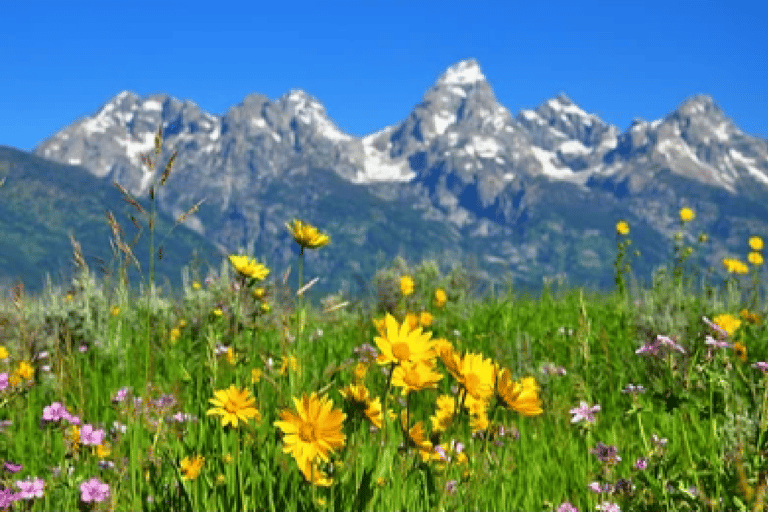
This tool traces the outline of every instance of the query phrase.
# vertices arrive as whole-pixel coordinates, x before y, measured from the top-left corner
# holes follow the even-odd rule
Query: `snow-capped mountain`
[[[665,118],[649,122],[636,119],[625,132],[581,108],[564,93],[514,117],[496,98],[476,59],[467,59],[447,68],[403,121],[361,138],[344,133],[329,118],[320,100],[297,88],[274,100],[253,93],[221,115],[204,112],[194,103],[159,94],[142,97],[125,90],[94,113],[64,128],[34,148],[37,155],[59,162],[83,166],[95,175],[118,181],[135,194],[144,195],[155,177],[141,166],[140,154],[152,151],[154,132],[162,125],[165,160],[175,148],[179,153],[167,185],[157,192],[161,208],[176,216],[203,197],[206,206],[188,220],[188,225],[234,251],[284,234],[283,218],[329,200],[340,188],[357,187],[357,195],[410,206],[425,220],[443,223],[466,252],[480,237],[499,237],[482,245],[483,258],[513,267],[541,251],[532,249],[541,239],[510,246],[507,238],[514,233],[528,238],[535,212],[542,218],[561,207],[599,216],[630,215],[669,239],[674,218],[660,210],[695,201],[686,194],[700,186],[736,197],[768,193],[768,141],[742,133],[708,95],[691,96]],[[574,215],[566,214],[547,222],[562,234],[573,230]],[[301,205],[281,203],[280,194],[294,186]],[[315,184],[331,180],[323,172],[330,172],[340,180],[327,191]],[[664,175],[687,185],[668,184]],[[551,263],[555,272],[566,263]]]

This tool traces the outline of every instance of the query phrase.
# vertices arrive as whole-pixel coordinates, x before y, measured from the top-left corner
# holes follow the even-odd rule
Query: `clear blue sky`
[[[0,36],[0,144],[29,150],[47,137],[81,117],[93,114],[102,104],[124,89],[143,95],[162,92],[182,100],[188,98],[210,113],[221,114],[253,92],[275,99],[291,88],[300,88],[317,97],[340,128],[353,135],[365,135],[402,120],[447,67],[468,57],[477,58],[499,101],[515,115],[520,109],[532,108],[563,91],[582,108],[625,130],[635,116],[651,121],[664,116],[693,94],[708,93],[744,132],[768,138],[768,9],[765,2],[737,0],[723,1],[515,1],[452,0],[258,1],[134,0],[62,1],[18,0],[3,2]]]

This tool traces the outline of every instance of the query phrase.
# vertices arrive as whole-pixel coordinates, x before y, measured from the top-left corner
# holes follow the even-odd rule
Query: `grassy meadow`
[[[184,268],[183,290],[170,291],[154,286],[151,267],[144,287],[135,291],[115,280],[96,279],[73,243],[78,272],[70,288],[50,287],[40,296],[30,297],[20,286],[0,302],[0,471],[0,508],[16,510],[336,510],[442,510],[569,511],[763,510],[768,479],[768,351],[765,322],[766,278],[758,233],[744,241],[746,264],[735,257],[722,261],[730,276],[722,283],[711,283],[703,272],[686,264],[693,251],[706,251],[706,234],[695,249],[676,244],[670,267],[657,269],[650,289],[640,289],[631,271],[630,226],[617,218],[616,290],[608,294],[569,289],[518,296],[509,283],[505,292],[473,297],[461,268],[444,277],[430,261],[411,267],[401,261],[377,273],[373,303],[348,304],[338,295],[313,303],[304,296],[314,283],[303,259],[305,251],[333,251],[333,241],[319,227],[286,218],[286,226],[301,249],[295,266],[280,275],[245,254],[234,254],[209,276]],[[131,249],[114,224],[116,267],[131,266]],[[680,231],[696,229],[695,211],[680,209]],[[141,211],[151,229],[147,242],[153,254],[152,211]],[[154,185],[162,186],[172,169],[172,157]],[[156,155],[163,143],[158,131]]]

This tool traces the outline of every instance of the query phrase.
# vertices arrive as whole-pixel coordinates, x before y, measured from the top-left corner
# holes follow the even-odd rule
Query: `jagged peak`
[[[681,115],[688,116],[700,114],[718,113],[722,114],[721,110],[710,95],[704,94],[697,94],[688,98],[679,105],[675,112]]]
[[[437,82],[438,84],[449,85],[468,85],[487,80],[484,75],[477,60],[473,58],[469,58],[461,61],[449,67],[440,77]]]

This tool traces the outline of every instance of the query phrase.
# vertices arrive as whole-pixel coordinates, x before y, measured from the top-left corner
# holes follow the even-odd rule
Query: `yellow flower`
[[[18,377],[23,380],[31,380],[34,376],[34,368],[30,364],[25,361],[21,361],[16,371],[15,372]]]
[[[185,319],[182,318],[178,320],[178,327],[180,328],[184,328],[187,324]]]
[[[741,321],[732,315],[728,314],[723,314],[717,316],[713,318],[713,322],[730,335],[732,335],[741,325]]]
[[[746,265],[742,262],[737,259],[729,258],[724,258],[722,261],[724,265],[729,273],[735,273],[744,274],[748,273],[748,269]]]
[[[693,250],[693,248],[689,246],[685,248],[685,254],[686,256],[690,256],[692,254]]]
[[[191,458],[186,456],[180,463],[180,468],[183,480],[192,480],[198,477],[201,471],[205,461],[205,457],[195,455]]]
[[[408,437],[409,445],[415,447],[421,452],[426,452],[428,455],[432,450],[433,446],[431,442],[429,441],[422,421],[418,421],[409,430],[405,424],[406,418],[405,410],[401,414],[401,421],[403,429],[408,431]]]
[[[520,382],[516,382],[512,381],[509,370],[504,368],[499,374],[497,382],[497,395],[502,399],[506,406],[525,416],[536,416],[542,414],[541,401],[538,395],[539,388],[534,378],[530,377],[523,378]]]
[[[432,325],[433,319],[432,315],[428,312],[423,310],[420,314],[419,319],[419,324],[423,327],[427,327]]]
[[[433,432],[444,432],[451,426],[455,412],[456,398],[450,395],[439,395],[436,401],[437,408],[434,416],[429,417],[432,423]]]
[[[434,305],[438,308],[443,308],[447,300],[446,292],[441,288],[435,289],[434,301]]]
[[[285,375],[288,369],[292,370],[291,371],[300,373],[299,368],[298,361],[296,357],[292,355],[287,355],[282,358],[281,366],[278,371],[281,375]]]
[[[753,236],[749,238],[749,244],[750,248],[754,251],[759,251],[763,249],[763,241],[761,237],[757,236]]]
[[[266,278],[270,271],[263,265],[256,262],[256,260],[244,255],[230,255],[229,259],[237,271],[243,276],[255,279],[262,280]]]
[[[379,398],[371,399],[369,390],[363,385],[350,385],[339,390],[340,394],[349,402],[351,407],[355,410],[362,411],[371,423],[380,429],[382,425],[383,416],[381,403]]]
[[[251,371],[251,380],[253,384],[255,384],[259,382],[261,378],[263,373],[261,369],[253,368]]]
[[[269,312],[271,309],[270,305],[267,303],[263,303],[260,305],[260,309],[265,313]]]
[[[96,446],[96,454],[98,458],[103,459],[111,455],[111,445],[105,441]]]
[[[221,308],[217,308],[212,312],[217,316],[222,316],[223,314],[223,312]]]
[[[354,372],[354,376],[355,380],[359,382],[364,380],[368,369],[368,365],[362,362],[358,362],[355,367]]]
[[[408,296],[412,294],[414,289],[414,283],[413,279],[409,276],[402,276],[400,279],[400,284],[401,292],[403,296]]]
[[[261,287],[257,287],[259,288],[254,289],[252,293],[254,298],[258,300],[262,299],[266,296],[266,292],[265,288]]]
[[[227,360],[229,364],[234,366],[237,362],[238,358],[233,347],[229,347],[227,351]]]
[[[616,226],[617,233],[624,236],[629,234],[630,229],[628,224],[626,221],[622,220],[617,223]]]
[[[191,286],[193,290],[200,290],[201,288],[201,284],[197,281],[193,281]]]
[[[759,324],[762,320],[759,314],[753,313],[746,309],[743,309],[740,313],[741,318],[745,319],[747,321],[753,324]]]
[[[6,347],[4,346],[0,346],[0,360],[4,360],[9,358],[10,356],[8,351]]]
[[[254,406],[255,400],[248,389],[239,390],[235,385],[231,385],[229,389],[215,391],[215,397],[208,400],[214,407],[207,411],[206,415],[216,415],[222,417],[222,425],[226,426],[230,424],[237,429],[238,422],[242,421],[246,423],[252,418],[257,422],[261,421],[261,417],[259,412]]]
[[[223,485],[226,483],[227,479],[227,477],[223,474],[219,474],[216,479],[216,484],[219,485]]]
[[[66,302],[70,302],[72,301],[74,296],[72,292],[67,292],[64,296],[64,301]]]
[[[405,315],[404,323],[405,321],[408,325],[410,330],[414,330],[415,328],[419,326],[419,317],[413,313],[409,312]]]
[[[118,316],[121,310],[120,311],[120,307],[116,306],[113,306],[111,310],[112,317],[113,316]]]
[[[394,318],[388,312],[385,318],[385,332],[373,339],[381,352],[377,359],[378,364],[399,363],[409,361],[414,362],[434,358],[433,344],[430,340],[431,332],[422,334],[421,327],[411,331],[406,321],[400,326]]]
[[[293,237],[296,242],[303,248],[315,249],[327,245],[330,241],[330,237],[326,234],[320,233],[316,227],[295,219],[292,221],[293,225],[286,224],[286,227]]]
[[[458,371],[454,376],[473,398],[483,401],[490,397],[494,392],[494,387],[496,372],[496,368],[492,360],[483,358],[482,354],[468,353],[461,360],[458,366]]]
[[[298,414],[294,414],[291,410],[283,409],[279,414],[281,419],[274,422],[274,426],[283,431],[284,453],[288,453],[294,457],[300,468],[305,469],[306,464],[313,462],[318,457],[327,463],[329,459],[329,454],[344,446],[346,437],[342,432],[342,428],[346,415],[339,409],[333,409],[333,402],[325,395],[319,398],[314,391],[310,396],[304,395],[300,398],[292,398]]]
[[[387,482],[387,479],[383,477],[379,477],[376,482],[377,486],[382,487],[386,486]]]
[[[757,266],[762,265],[763,261],[763,258],[760,252],[750,252],[748,256],[748,260],[752,265]]]
[[[226,464],[232,463],[234,460],[234,458],[231,453],[226,453],[222,458],[223,462]]]
[[[695,213],[691,208],[687,207],[680,208],[679,215],[682,222],[688,222],[694,219],[695,217]]]
[[[735,342],[733,346],[734,354],[743,362],[747,362],[747,349],[745,345],[739,342]]]
[[[442,378],[441,374],[433,371],[430,365],[424,361],[419,361],[415,362],[403,362],[393,370],[391,385],[403,388],[402,395],[406,395],[410,392],[425,389],[435,389],[438,383]]]
[[[179,328],[175,327],[170,330],[169,335],[171,341],[177,341],[180,336],[181,332]]]

